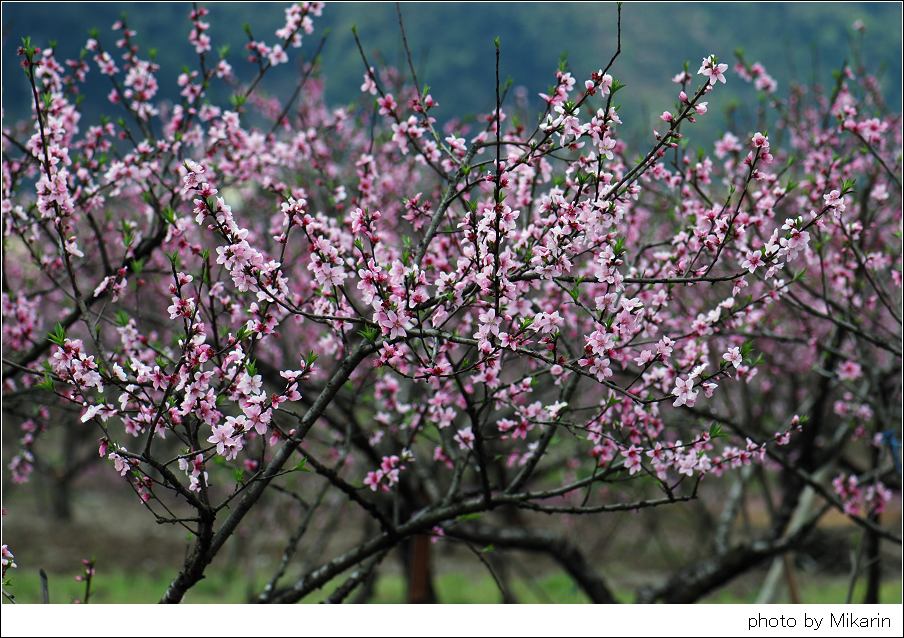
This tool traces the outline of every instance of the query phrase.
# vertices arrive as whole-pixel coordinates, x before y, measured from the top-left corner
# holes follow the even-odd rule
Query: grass
[[[90,556],[97,560],[91,603],[156,603],[177,571],[184,533],[172,527],[149,527],[137,513],[133,497],[114,499],[105,492],[86,490],[74,505],[75,519],[48,526],[46,514],[21,491],[18,500],[5,499],[4,506],[15,510],[16,516],[3,522],[4,541],[12,547],[20,567],[6,574],[12,585],[5,587],[21,603],[40,603],[39,565],[48,572],[51,603],[69,603],[84,596],[84,585],[73,579],[81,570],[80,558]],[[269,524],[246,528],[233,548],[207,569],[208,576],[186,594],[186,603],[244,603],[260,591],[278,563],[284,541],[278,529]],[[598,565],[620,601],[632,602],[639,586],[659,583],[685,560],[679,552],[680,540],[670,545],[661,538],[632,532],[643,529],[644,519],[632,518],[619,543],[589,551],[612,557]],[[435,586],[440,603],[497,603],[502,598],[493,579],[480,563],[460,545],[441,543],[434,548]],[[587,597],[554,562],[536,555],[506,554],[507,573],[515,600],[526,603],[587,603]],[[818,553],[811,561],[801,561],[796,572],[802,602],[840,604],[847,600],[848,579],[844,567]],[[700,602],[723,603],[748,603],[756,601],[768,564],[744,574]],[[381,564],[372,603],[405,603],[406,585],[397,554]],[[901,603],[902,595],[897,548],[883,557],[885,581],[881,591],[882,603]],[[339,526],[330,535],[329,546],[299,557],[298,563],[315,564],[353,542],[354,526]],[[857,531],[840,517],[836,522],[827,516],[821,547],[847,546]],[[671,516],[667,525],[678,540],[691,523],[682,516]],[[324,600],[341,582],[342,576],[302,601],[314,603]],[[784,587],[779,585],[774,602],[790,602]],[[863,579],[852,600],[863,600]],[[586,534],[604,534],[591,526],[585,529]]]
[[[99,569],[92,587],[91,603],[151,603],[156,601],[169,583],[171,574],[141,573]],[[440,574],[435,581],[440,602],[454,604],[499,602],[500,594],[490,575],[452,572]],[[555,573],[532,581],[516,580],[512,583],[513,592],[520,603],[587,603],[587,598],[565,574]],[[240,574],[213,573],[188,593],[185,603],[243,603],[263,584],[258,582],[256,590],[249,590],[247,580]],[[842,603],[846,600],[848,583],[842,578],[822,579],[801,584],[801,599],[807,603]],[[40,603],[40,581],[37,573],[17,570],[9,574],[11,585],[8,590],[13,593],[18,603]],[[49,578],[50,602],[55,603],[68,603],[84,595],[84,585],[74,580],[74,574],[50,573]],[[405,601],[405,582],[400,575],[388,573],[380,576],[372,603],[401,603]],[[725,589],[701,602],[712,603],[750,603],[755,599],[756,593]],[[882,585],[881,598],[882,603],[900,603],[902,599],[901,583],[888,581]],[[301,602],[319,602],[337,585],[338,580]],[[615,593],[621,600],[631,600],[634,592],[625,591]],[[862,582],[855,592],[853,601],[862,600]]]
[[[844,603],[847,599],[849,584],[848,580],[843,578],[838,578],[826,581],[802,584],[800,594],[802,603],[811,604],[837,604]],[[902,600],[902,585],[900,581],[885,581],[880,590],[880,603],[891,604],[900,604]],[[712,603],[755,603],[756,591],[749,596],[740,596],[730,590],[723,590],[702,601]],[[855,588],[852,599],[853,603],[862,602],[866,586],[862,577]],[[776,603],[788,603],[788,600],[778,599]]]

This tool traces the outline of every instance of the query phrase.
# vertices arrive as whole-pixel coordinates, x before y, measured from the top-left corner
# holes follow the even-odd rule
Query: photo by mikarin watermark
[[[841,629],[879,629],[892,627],[892,620],[890,616],[886,616],[879,613],[870,616],[858,615],[852,612],[829,613],[821,616],[809,614],[805,612],[802,619],[792,615],[769,616],[762,614],[748,617],[748,630],[761,629],[789,629],[801,627],[817,631],[823,628]]]

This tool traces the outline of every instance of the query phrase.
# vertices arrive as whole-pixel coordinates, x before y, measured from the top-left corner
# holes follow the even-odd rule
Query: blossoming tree
[[[263,602],[294,602],[334,581],[330,601],[342,601],[373,574],[390,550],[407,551],[413,601],[431,598],[427,557],[433,541],[547,553],[597,603],[616,599],[583,542],[548,530],[548,517],[618,517],[703,504],[716,524],[695,546],[689,563],[638,593],[639,600],[692,601],[802,543],[829,509],[840,511],[859,527],[873,557],[881,542],[902,542],[879,518],[901,481],[898,456],[901,355],[901,118],[886,106],[868,69],[844,67],[830,92],[794,87],[783,94],[764,68],[739,56],[733,68],[712,54],[673,77],[676,99],[639,155],[620,138],[618,55],[584,80],[561,68],[535,122],[519,114],[499,76],[501,42],[495,41],[496,86],[487,90],[487,114],[469,128],[443,112],[410,65],[406,72],[373,67],[356,32],[364,76],[358,108],[326,105],[310,39],[321,2],[289,6],[274,40],[249,35],[245,62],[216,55],[204,7],[191,10],[188,36],[198,56],[179,77],[179,103],[158,99],[157,64],[138,47],[129,24],[117,22],[114,46],[92,36],[78,60],[57,60],[53,50],[24,39],[19,51],[33,109],[29,122],[3,124],[3,376],[5,441],[22,438],[9,469],[13,481],[26,481],[41,457],[42,436],[57,427],[94,442],[111,475],[128,484],[156,523],[183,526],[192,536],[186,559],[161,600],[179,602],[268,495],[306,495],[308,517],[299,529],[287,529],[282,562],[258,597]],[[310,516],[332,491],[359,510],[365,537],[293,578],[287,578]],[[695,125],[717,106],[721,84],[740,78],[760,100],[758,129],[725,131],[711,151],[690,149]],[[309,52],[295,90],[282,100],[261,94],[261,79],[298,49]],[[102,77],[121,119],[83,122],[78,97]],[[767,530],[738,532],[741,502],[758,490],[771,506]],[[227,105],[213,99],[225,86],[233,97]],[[4,545],[4,574],[15,563]]]

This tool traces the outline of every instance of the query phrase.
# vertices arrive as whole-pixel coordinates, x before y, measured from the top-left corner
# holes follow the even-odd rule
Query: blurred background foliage
[[[749,62],[760,61],[779,83],[780,93],[790,82],[831,84],[831,72],[852,58],[852,49],[860,49],[867,70],[880,76],[891,109],[901,110],[901,5],[897,3],[660,3],[626,4],[623,11],[622,52],[612,73],[629,87],[619,95],[627,135],[648,135],[662,110],[672,107],[676,90],[669,80],[687,60],[694,73],[701,58],[711,52],[733,64],[735,49],[742,48]],[[402,10],[420,81],[428,85],[441,107],[435,114],[441,119],[488,112],[493,107],[493,36],[502,36],[502,77],[510,77],[538,110],[543,104],[535,95],[553,85],[559,60],[564,55],[580,83],[595,69],[605,66],[616,46],[616,8],[614,3],[414,3],[403,3]],[[156,49],[163,97],[179,97],[175,81],[183,66],[197,61],[187,40],[189,3],[40,3],[3,3],[3,104],[6,118],[18,118],[28,113],[27,85],[17,67],[15,50],[24,34],[41,46],[56,40],[59,58],[77,58],[91,28],[99,29],[109,48],[113,44],[112,23],[125,12],[143,50]],[[330,31],[321,56],[328,98],[336,106],[359,99],[363,67],[350,30],[356,25],[371,61],[406,68],[394,3],[328,3],[321,18],[315,20],[315,34],[306,38],[301,54],[311,56],[324,32]],[[245,59],[243,24],[249,24],[256,39],[274,44],[274,30],[282,26],[285,3],[233,3],[208,3],[214,51],[228,44],[227,58],[241,78],[250,78],[255,71]],[[734,106],[742,122],[755,111],[754,92],[735,76],[711,106],[716,117],[704,118],[702,134],[708,141],[724,121],[725,107]],[[108,88],[93,65],[84,107],[89,122],[101,114],[119,115],[106,99]],[[264,90],[279,97],[291,93],[299,73],[295,63],[279,67],[266,78]],[[860,19],[866,28],[862,36],[851,28]]]

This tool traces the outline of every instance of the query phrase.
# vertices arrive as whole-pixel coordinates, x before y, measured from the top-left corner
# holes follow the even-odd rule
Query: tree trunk
[[[429,535],[418,534],[403,542],[401,548],[408,586],[407,597],[407,602],[416,604],[437,603],[437,598],[433,584],[431,560],[431,544]]]
[[[867,568],[866,589],[863,604],[878,604],[880,600],[881,573],[880,538],[875,532],[867,529],[865,541],[865,552]],[[874,470],[878,469],[880,458],[880,448],[873,448],[872,455],[872,466]],[[880,524],[880,518],[878,514],[870,513],[869,519],[872,523]]]
[[[70,485],[70,480],[66,477],[61,477],[53,476],[50,487],[51,491],[51,508],[53,517],[56,521],[67,522],[72,520],[71,492]]]

